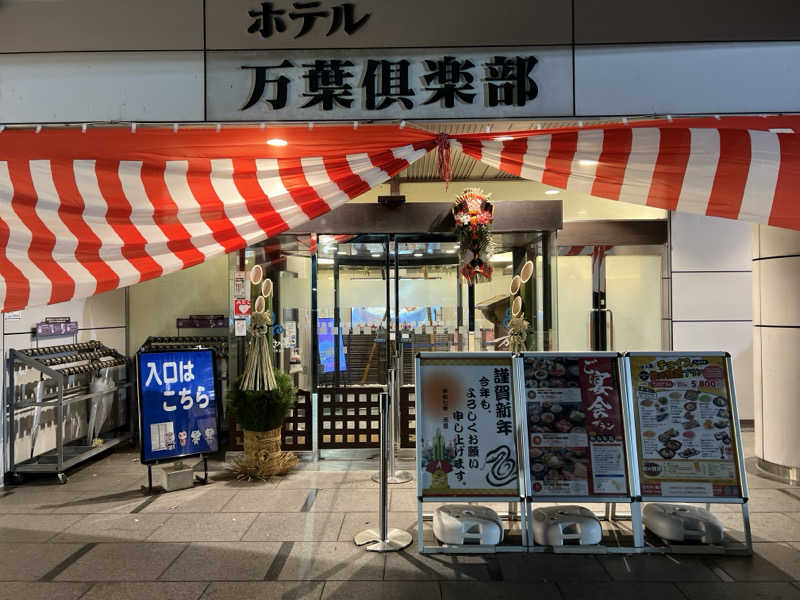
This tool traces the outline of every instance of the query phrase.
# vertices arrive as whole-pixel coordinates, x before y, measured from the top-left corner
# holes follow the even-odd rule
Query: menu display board
[[[624,423],[617,354],[582,355],[523,354],[526,424],[530,493],[532,497],[563,496],[577,497],[623,495],[628,492]]]
[[[741,491],[737,460],[738,450],[726,358],[723,353],[633,355],[629,356],[642,493],[642,497],[677,497],[710,498],[740,497]]]
[[[417,360],[417,395],[416,399],[417,429],[418,483],[419,495],[425,497],[466,497],[479,498],[520,497],[520,485],[515,428],[516,418],[513,367],[510,353],[465,353],[442,355],[421,353]]]

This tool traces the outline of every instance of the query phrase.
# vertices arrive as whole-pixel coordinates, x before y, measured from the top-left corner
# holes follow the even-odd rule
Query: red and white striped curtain
[[[0,306],[6,311],[90,296],[164,275],[264,240],[337,207],[397,174],[436,145],[429,133],[394,127],[353,128],[239,128],[217,131],[213,128],[139,129],[116,128],[81,130],[5,130],[0,137]],[[278,147],[266,144],[267,139],[279,139],[288,143]]]
[[[455,145],[465,153],[486,164],[520,177],[570,191],[588,194],[602,198],[684,212],[736,219],[800,230],[800,134],[800,116],[765,116],[658,120],[625,124],[567,128],[550,132],[515,132],[456,136]]]
[[[86,297],[167,274],[267,239],[328,211],[384,182],[435,147],[450,144],[478,160],[522,178],[607,199],[800,229],[800,134],[800,117],[771,116],[665,120],[545,130],[446,136],[399,126],[325,127],[229,127],[139,128],[116,127],[80,129],[68,128],[10,129],[0,132],[0,309],[6,311]],[[284,140],[284,146],[267,145],[269,139]],[[437,153],[445,161],[450,152]]]

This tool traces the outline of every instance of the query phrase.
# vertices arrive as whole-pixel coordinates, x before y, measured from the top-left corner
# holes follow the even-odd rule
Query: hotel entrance
[[[397,399],[396,440],[399,448],[415,447],[414,358],[418,352],[432,351],[443,352],[508,350],[511,281],[529,261],[532,270],[521,290],[528,327],[529,349],[555,350],[557,341],[555,252],[557,231],[561,226],[561,202],[541,202],[538,211],[517,202],[501,202],[496,205],[493,232],[492,280],[469,285],[460,273],[459,246],[453,230],[451,205],[440,203],[414,203],[393,208],[377,205],[347,206],[294,232],[245,251],[245,271],[259,263],[273,282],[273,340],[277,366],[291,375],[298,390],[298,404],[283,428],[286,447],[340,455],[342,451],[379,447],[379,395],[390,384]]]

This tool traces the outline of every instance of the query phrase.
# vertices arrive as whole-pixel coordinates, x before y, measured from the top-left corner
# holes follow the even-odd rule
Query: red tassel
[[[448,134],[444,133],[438,134],[436,139],[437,151],[437,163],[438,173],[441,179],[445,181],[447,190],[451,176],[451,164],[450,141]]]

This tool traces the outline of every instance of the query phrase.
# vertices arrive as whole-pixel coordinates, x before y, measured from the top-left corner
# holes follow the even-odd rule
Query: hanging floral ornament
[[[471,285],[479,275],[487,280],[491,279],[493,269],[489,262],[494,249],[491,233],[491,226],[493,219],[493,206],[487,199],[492,195],[484,193],[481,188],[466,188],[462,194],[457,197],[453,212],[460,247],[461,273]]]

